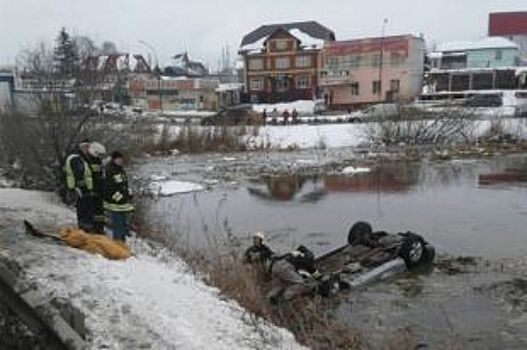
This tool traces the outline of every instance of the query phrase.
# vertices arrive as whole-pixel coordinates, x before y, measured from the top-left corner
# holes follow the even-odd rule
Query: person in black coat
[[[253,235],[253,245],[246,250],[244,256],[244,262],[250,264],[263,264],[269,261],[274,255],[273,251],[266,245],[264,243],[264,236],[262,232],[258,232]]]
[[[118,151],[112,153],[110,162],[106,167],[104,183],[104,207],[108,213],[109,225],[113,239],[124,241],[125,237],[129,235],[129,229],[128,224],[129,214],[135,209],[131,202],[132,197],[129,188],[127,175],[123,168],[124,162],[124,156]]]
[[[79,143],[78,149],[69,155],[66,159],[63,169],[65,176],[65,181],[66,187],[69,192],[69,196],[75,203],[77,218],[77,226],[81,229],[87,232],[93,231],[94,227],[94,223],[93,192],[94,188],[93,175],[88,162],[90,157],[89,150],[91,142],[86,139]]]
[[[93,233],[104,234],[104,227],[106,220],[106,216],[104,210],[103,200],[104,196],[103,189],[104,191],[104,171],[102,158],[105,156],[106,150],[102,144],[95,142],[91,142],[89,150],[89,158],[85,160],[89,165],[91,170],[93,182],[93,194],[92,198],[93,202]]]

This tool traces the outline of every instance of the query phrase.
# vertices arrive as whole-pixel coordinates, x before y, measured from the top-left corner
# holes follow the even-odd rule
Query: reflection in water
[[[527,182],[527,169],[506,169],[505,171],[501,172],[482,174],[478,175],[478,185],[493,185],[500,184],[519,183],[523,183]]]
[[[324,187],[331,192],[381,192],[385,193],[398,192],[404,192],[408,190],[411,184],[403,179],[398,178],[392,173],[386,173],[381,172],[374,174],[361,174],[352,177],[340,176],[328,176],[324,178]]]
[[[369,193],[373,192],[384,193],[388,193],[407,192],[412,187],[420,182],[420,166],[415,165],[409,166],[404,164],[402,165],[386,165],[378,168],[373,172],[361,174],[356,174],[352,176],[342,175],[308,176],[294,175],[270,176],[264,176],[252,186],[248,187],[248,192],[252,195],[261,199],[281,201],[293,201],[298,199],[301,202],[315,203],[326,197],[327,194],[333,192],[360,192]],[[313,184],[309,188],[305,189],[307,183]],[[258,188],[258,184],[263,185]]]
[[[260,182],[264,184],[266,188],[248,187],[248,192],[252,195],[263,199],[281,201],[290,201],[294,200],[297,194],[302,191],[304,185],[308,178],[300,175],[286,175],[282,176],[268,176],[262,177]]]

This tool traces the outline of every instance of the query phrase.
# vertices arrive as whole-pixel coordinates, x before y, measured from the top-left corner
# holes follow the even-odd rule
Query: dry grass
[[[270,276],[264,269],[243,264],[239,249],[230,244],[228,236],[222,241],[214,237],[206,238],[210,245],[206,248],[196,248],[187,243],[180,232],[172,228],[155,225],[160,221],[148,219],[148,203],[144,202],[137,205],[137,211],[134,216],[134,225],[138,232],[142,232],[142,236],[159,242],[185,260],[191,270],[203,277],[206,283],[219,289],[224,296],[239,303],[247,312],[246,321],[253,326],[262,335],[262,342],[268,341],[262,320],[287,329],[291,331],[299,342],[313,349],[361,349],[361,339],[357,332],[337,320],[332,314],[331,301],[318,298],[303,298],[277,306],[272,306],[267,300],[266,295],[269,289]],[[147,230],[140,229],[147,227]]]
[[[367,139],[373,143],[381,143],[388,146],[401,144],[410,145],[435,145],[442,146],[454,143],[462,143],[469,142],[474,140],[474,121],[473,116],[469,115],[461,114],[455,111],[445,111],[439,115],[435,115],[435,119],[409,118],[402,120],[386,120],[365,125],[364,132]]]
[[[249,136],[255,136],[259,135],[259,125],[247,126],[230,126],[224,125],[207,127],[187,125],[173,132],[168,125],[163,125],[159,133],[159,138],[150,144],[145,145],[145,151],[150,152],[167,154],[175,150],[185,153],[227,152],[240,152],[250,150],[255,150],[254,147],[249,148],[247,140]]]

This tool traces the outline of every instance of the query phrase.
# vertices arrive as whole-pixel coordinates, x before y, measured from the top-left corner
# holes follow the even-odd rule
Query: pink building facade
[[[390,102],[400,102],[412,100],[421,94],[423,83],[425,48],[424,39],[409,35],[330,42],[325,43],[322,52],[323,67],[320,72],[319,83],[320,94],[324,97],[327,105],[332,109],[352,109],[373,103]]]

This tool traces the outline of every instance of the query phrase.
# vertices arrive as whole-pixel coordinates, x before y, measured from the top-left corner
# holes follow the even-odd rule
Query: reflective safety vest
[[[114,212],[130,212],[135,210],[134,205],[130,203],[118,204],[112,203],[105,201],[104,202],[104,209]]]
[[[71,161],[76,158],[78,158],[82,161],[83,165],[84,172],[83,177],[83,186],[88,190],[93,190],[93,181],[92,172],[88,163],[78,154],[72,154],[67,157],[64,167],[64,170],[66,178],[66,185],[69,190],[73,190],[77,186],[75,176],[73,169],[71,165]]]

